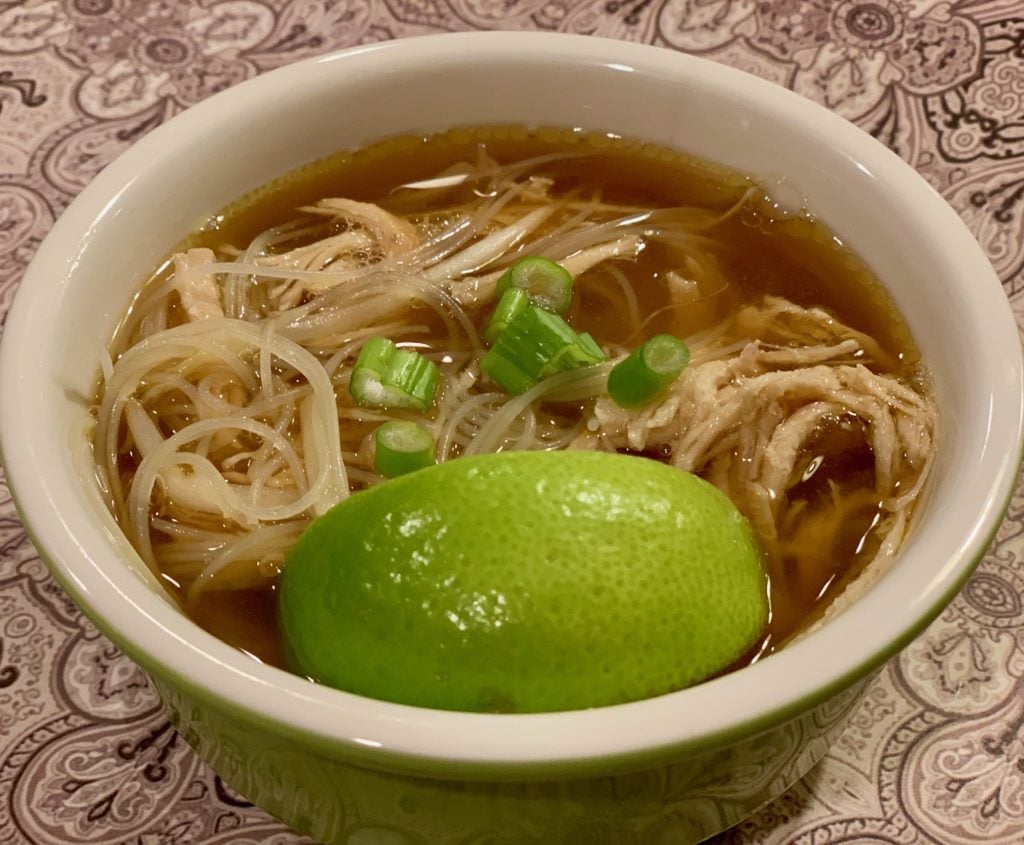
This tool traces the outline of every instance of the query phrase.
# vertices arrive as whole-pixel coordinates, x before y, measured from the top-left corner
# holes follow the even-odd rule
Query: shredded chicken
[[[763,500],[772,503],[768,515],[772,523],[805,442],[828,420],[852,413],[866,423],[875,457],[876,483],[880,496],[892,498],[897,471],[903,463],[915,474],[924,470],[934,435],[934,410],[930,401],[908,390],[891,376],[875,374],[860,364],[820,363],[798,369],[770,369],[772,352],[757,352],[752,373],[744,353],[759,347],[753,342],[730,361],[713,361],[693,367],[681,376],[666,399],[638,413],[621,409],[607,397],[598,398],[593,411],[601,430],[616,446],[636,450],[671,447],[673,464],[687,471],[699,471],[728,446],[730,450],[745,442],[744,453],[763,455],[760,461],[738,458],[739,471],[732,469],[729,493],[741,500],[750,495],[749,486],[764,489]],[[823,360],[827,347],[809,347],[804,350],[810,360]],[[782,407],[789,410],[780,417]]]
[[[810,346],[835,344],[844,339],[854,339],[865,355],[885,369],[892,370],[897,364],[875,339],[842,323],[820,307],[804,308],[782,297],[768,296],[757,306],[749,306],[741,310],[736,319],[737,330],[748,337],[770,339],[771,342],[787,346]]]
[[[714,350],[700,350],[704,358],[687,369],[661,401],[639,411],[621,409],[607,395],[596,400],[587,431],[572,444],[573,448],[596,448],[598,438],[606,438],[614,448],[670,452],[673,465],[688,471],[701,472],[732,499],[748,517],[762,542],[769,546],[776,543],[780,512],[788,505],[788,491],[801,481],[807,445],[828,425],[852,416],[859,420],[874,459],[875,496],[886,515],[881,526],[883,541],[870,567],[887,564],[906,531],[910,510],[929,473],[936,434],[936,410],[932,401],[889,374],[872,370],[885,355],[874,342],[819,309],[804,309],[783,300],[769,299],[765,309],[773,318],[753,323],[753,310],[741,313],[736,322],[737,330],[758,332],[767,342],[751,339],[726,357],[715,357]]]
[[[215,256],[212,250],[205,248],[194,248],[174,255],[174,274],[175,284],[182,306],[191,322],[224,316],[220,290],[212,274],[203,274],[198,271],[205,265],[214,264]]]
[[[605,242],[583,250],[561,259],[560,263],[575,277],[581,275],[604,261],[620,258],[635,259],[642,246],[642,239],[634,235],[627,235],[612,241]]]
[[[700,287],[696,279],[689,274],[684,275],[676,271],[669,271],[664,275],[673,305],[681,307],[697,302],[700,298]]]
[[[341,229],[337,233],[285,252],[261,257],[258,262],[265,266],[288,268],[314,272],[329,271],[318,277],[292,280],[282,285],[274,294],[279,296],[278,307],[283,310],[299,304],[305,297],[319,295],[343,282],[345,272],[384,262],[397,262],[414,250],[420,243],[419,233],[413,224],[373,204],[342,198],[328,198],[300,210],[308,213],[328,218],[333,226]]]
[[[548,177],[536,176],[528,176],[525,182],[525,187],[520,195],[523,200],[531,202],[548,202],[550,199],[550,191],[554,184],[554,180]]]
[[[371,238],[383,249],[393,253],[402,254],[409,252],[419,244],[420,239],[416,227],[411,223],[390,213],[376,205],[344,198],[326,198],[311,206],[305,207],[299,210],[328,217],[335,223],[343,223],[351,229],[358,227],[370,234]]]

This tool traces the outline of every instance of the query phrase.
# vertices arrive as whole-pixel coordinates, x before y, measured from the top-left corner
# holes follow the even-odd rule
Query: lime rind
[[[451,710],[541,712],[595,707],[655,696],[689,686],[727,668],[757,640],[767,621],[766,579],[751,529],[725,495],[697,477],[647,459],[609,454],[530,452],[462,458],[404,476],[353,496],[309,526],[287,560],[279,591],[279,618],[293,669],[323,683],[366,696],[407,704]]]

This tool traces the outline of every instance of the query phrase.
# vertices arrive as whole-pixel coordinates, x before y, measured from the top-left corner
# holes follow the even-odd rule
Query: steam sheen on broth
[[[870,272],[821,223],[771,202],[771,187],[657,146],[568,130],[487,127],[388,140],[356,152],[344,152],[272,183],[221,212],[185,241],[139,293],[110,345],[111,361],[98,393],[94,442],[99,476],[112,510],[139,552],[199,625],[263,661],[283,665],[275,619],[274,585],[287,551],[309,521],[346,496],[381,481],[372,462],[372,432],[386,419],[416,419],[434,433],[439,460],[503,449],[597,449],[630,453],[698,473],[725,491],[750,521],[760,542],[770,583],[770,622],[761,640],[737,666],[769,653],[820,618],[865,567],[884,569],[897,551],[931,462],[936,422],[924,372],[905,325]],[[520,397],[510,396],[480,373],[481,332],[494,306],[494,281],[515,259],[539,254],[563,263],[577,280],[567,322],[596,339],[609,361],[545,380]],[[353,362],[367,338],[382,335],[422,353],[441,367],[440,397],[427,415],[360,408],[347,391]],[[666,395],[646,407],[625,411],[605,395],[609,367],[652,335],[665,332],[687,340],[692,362]]]

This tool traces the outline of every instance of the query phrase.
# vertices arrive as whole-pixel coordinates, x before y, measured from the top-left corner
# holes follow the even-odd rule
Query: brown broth
[[[225,209],[179,247],[244,245],[260,232],[291,219],[295,208],[332,195],[370,201],[398,211],[392,189],[406,182],[430,178],[454,163],[474,159],[481,143],[492,158],[504,163],[553,152],[574,151],[581,156],[543,169],[556,178],[557,192],[586,189],[597,172],[605,200],[662,207],[697,205],[724,212],[737,202],[754,184],[742,176],[657,146],[566,130],[526,130],[515,126],[456,130],[430,137],[409,136],[388,140],[356,152],[342,152],[271,183]],[[780,219],[749,209],[717,225],[715,235],[729,247],[717,256],[730,286],[679,316],[666,313],[644,325],[646,336],[661,330],[686,335],[711,325],[744,304],[767,294],[779,294],[799,304],[826,307],[847,324],[872,336],[900,367],[899,376],[913,381],[920,361],[906,327],[873,274],[828,229],[804,214]],[[835,496],[858,497],[847,518],[826,537],[811,519],[793,519],[793,530],[782,534],[781,553],[765,560],[771,583],[771,621],[764,639],[736,665],[741,665],[775,649],[816,618],[878,548],[870,530],[881,509],[869,492],[875,483],[872,456],[854,422],[842,421],[821,432],[805,462],[818,461],[817,470],[790,491],[790,506],[808,514],[825,512]],[[207,591],[191,613],[196,622],[217,636],[264,661],[282,665],[272,587],[266,590]],[[568,319],[575,327],[605,341],[636,345],[621,321],[622,302],[592,286],[578,292]],[[629,271],[642,315],[657,314],[669,300],[666,286],[657,273],[658,255],[648,252]],[[482,324],[489,308],[473,316]]]

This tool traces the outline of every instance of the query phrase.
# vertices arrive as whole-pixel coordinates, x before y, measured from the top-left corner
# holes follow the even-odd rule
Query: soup
[[[621,452],[697,473],[724,491],[748,519],[760,543],[770,590],[770,621],[757,643],[733,668],[766,656],[821,618],[864,568],[885,569],[898,550],[931,464],[936,421],[924,371],[907,329],[875,278],[826,227],[745,177],[654,145],[567,130],[488,127],[393,139],[319,162],[263,188],[221,212],[186,240],[142,288],[113,339],[96,403],[95,447],[99,477],[115,516],[140,554],[198,624],[261,661],[284,666],[275,612],[275,587],[288,551],[309,522],[348,495],[384,481],[375,464],[374,433],[388,420],[413,421],[430,432],[438,462],[503,449],[585,449]],[[518,260],[536,255],[556,261],[575,279],[565,321],[575,333],[593,338],[602,358],[511,392],[480,368],[500,279]],[[353,397],[352,372],[369,339],[383,337],[437,365],[440,387],[430,408],[371,407]],[[644,405],[625,409],[608,394],[608,372],[632,351],[658,333],[685,339],[690,358],[680,377]]]

